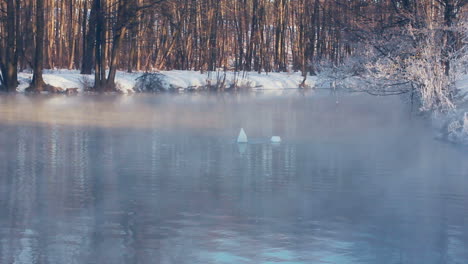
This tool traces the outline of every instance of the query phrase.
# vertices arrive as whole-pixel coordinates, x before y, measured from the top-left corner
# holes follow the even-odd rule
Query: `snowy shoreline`
[[[193,89],[198,90],[221,81],[223,81],[227,87],[235,83],[238,87],[247,87],[258,90],[272,90],[295,89],[299,88],[304,79],[300,72],[288,73],[276,73],[238,72],[207,72],[203,73],[194,71],[188,71],[174,70],[172,71],[161,71],[157,73],[164,75],[163,82],[163,88],[168,90],[173,89],[180,90]],[[83,92],[86,84],[94,82],[94,75],[81,75],[78,70],[45,70],[43,76],[44,80],[46,84],[64,89],[70,89],[77,88],[79,92]],[[137,79],[143,75],[143,72],[128,73],[119,71],[116,78],[117,86],[120,92],[125,93],[133,92],[137,83]],[[18,74],[19,81],[18,92],[24,92],[32,78],[32,73],[22,72]],[[318,80],[316,76],[308,76],[303,86],[314,88]]]

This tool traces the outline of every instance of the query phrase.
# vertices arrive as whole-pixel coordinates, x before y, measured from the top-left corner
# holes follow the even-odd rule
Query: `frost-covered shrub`
[[[342,63],[338,66],[330,61],[324,60],[320,61],[315,67],[317,71],[318,79],[316,86],[324,88],[341,89],[362,90],[367,83],[363,83],[364,81],[363,77],[367,72],[366,64],[368,60],[365,48],[356,48],[356,53],[361,55],[345,58]]]
[[[459,120],[455,120],[455,121],[450,122],[447,129],[448,131],[448,133],[453,133],[459,131],[462,127],[463,129],[463,126]]]
[[[349,57],[345,59],[340,67],[340,69],[343,73],[344,74],[348,76],[361,76],[365,74],[367,70],[366,66],[365,65],[367,61],[367,51],[361,47],[357,48],[356,47],[356,52],[360,54],[364,54],[366,56],[355,56]]]
[[[453,118],[449,121],[445,127],[445,132],[442,134],[446,134],[447,139],[452,142],[467,144],[468,144],[468,112],[466,112],[462,114],[455,114]]]
[[[166,90],[168,86],[165,75],[160,73],[144,73],[144,74],[136,79],[135,91],[138,92],[158,92]]]
[[[92,90],[94,86],[94,82],[90,77],[86,76],[81,76],[81,78],[79,80],[80,84],[84,91],[90,91]]]
[[[241,78],[237,77],[239,76],[234,76],[234,78],[229,81],[229,83],[228,88],[231,90],[245,90],[252,89],[254,86],[254,84],[249,80],[243,77]]]
[[[451,32],[459,35],[462,42],[466,43],[467,32],[462,24],[448,28],[437,23],[428,21],[426,27],[419,29],[408,25],[401,31],[390,31],[382,36],[373,36],[368,45],[369,51],[374,54],[365,54],[370,60],[365,64],[367,71],[365,77],[385,83],[384,87],[400,84],[408,84],[412,91],[419,97],[422,111],[439,111],[446,112],[455,108],[455,102],[458,98],[455,83],[466,70],[467,52],[466,45],[462,45],[462,49],[448,50],[446,42],[446,33]],[[446,61],[450,65],[448,73],[446,71]]]
[[[204,88],[211,90],[224,90],[227,88],[226,81],[227,76],[226,72],[217,71],[215,72],[208,72],[206,82],[206,87]]]
[[[445,74],[445,69],[441,62],[443,61],[441,48],[443,43],[432,43],[438,39],[432,34],[423,42],[422,42],[417,54],[404,60],[403,65],[405,67],[404,78],[415,85],[421,98],[422,109],[423,111],[432,110],[449,110],[454,108],[455,106],[452,100],[453,96],[455,82],[452,77]]]

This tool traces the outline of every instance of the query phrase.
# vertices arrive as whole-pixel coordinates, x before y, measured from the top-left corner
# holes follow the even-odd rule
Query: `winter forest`
[[[389,79],[396,77],[398,82],[410,82],[419,89],[426,102],[428,109],[432,107],[434,96],[437,106],[450,107],[453,94],[451,90],[453,75],[466,69],[466,0],[382,0],[377,1],[317,0],[125,0],[2,0],[1,5],[1,90],[16,91],[18,72],[31,69],[35,72],[30,88],[31,92],[47,89],[41,76],[42,69],[78,69],[83,74],[94,74],[96,80],[93,87],[95,91],[114,91],[116,70],[149,72],[163,70],[284,72],[288,71],[301,72],[303,76],[319,74],[323,67],[333,68],[342,67],[354,60],[360,61],[348,67],[349,75],[363,75],[368,73]],[[423,73],[414,68],[424,63],[441,65]],[[433,78],[442,84],[424,84],[420,78]],[[373,69],[367,73],[365,64]]]

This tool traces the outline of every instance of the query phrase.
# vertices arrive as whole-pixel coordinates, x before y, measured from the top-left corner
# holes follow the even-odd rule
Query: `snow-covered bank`
[[[250,72],[246,73],[222,72],[210,72],[204,73],[192,71],[178,71],[164,71],[158,72],[164,76],[162,82],[164,89],[199,89],[220,82],[224,82],[227,87],[235,84],[239,87],[248,87],[254,89],[290,89],[297,88],[303,83],[303,78],[300,73],[262,73]],[[49,70],[44,72],[43,78],[46,84],[65,89],[72,88],[78,88],[79,91],[83,91],[86,85],[91,83],[95,80],[93,75],[82,75],[76,70]],[[116,82],[119,89],[124,93],[132,91],[136,84],[138,79],[144,73],[135,73],[117,72]],[[32,77],[31,73],[23,72],[19,74],[19,84],[18,91],[22,92],[28,87]],[[308,87],[315,87],[318,78],[309,75],[304,85]]]

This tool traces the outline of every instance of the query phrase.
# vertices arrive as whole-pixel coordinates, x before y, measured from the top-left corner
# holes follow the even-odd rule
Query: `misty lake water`
[[[466,149],[437,140],[427,121],[412,113],[401,97],[378,97],[354,94],[335,94],[325,91],[302,94],[294,91],[283,95],[256,94],[207,94],[55,97],[47,96],[30,97],[22,95],[0,96],[0,264],[125,263],[234,263],[289,263],[362,263],[397,264],[468,263],[468,153]],[[242,126],[251,141],[247,144],[236,144],[235,139]],[[269,140],[272,135],[282,136],[282,144],[271,144]]]

